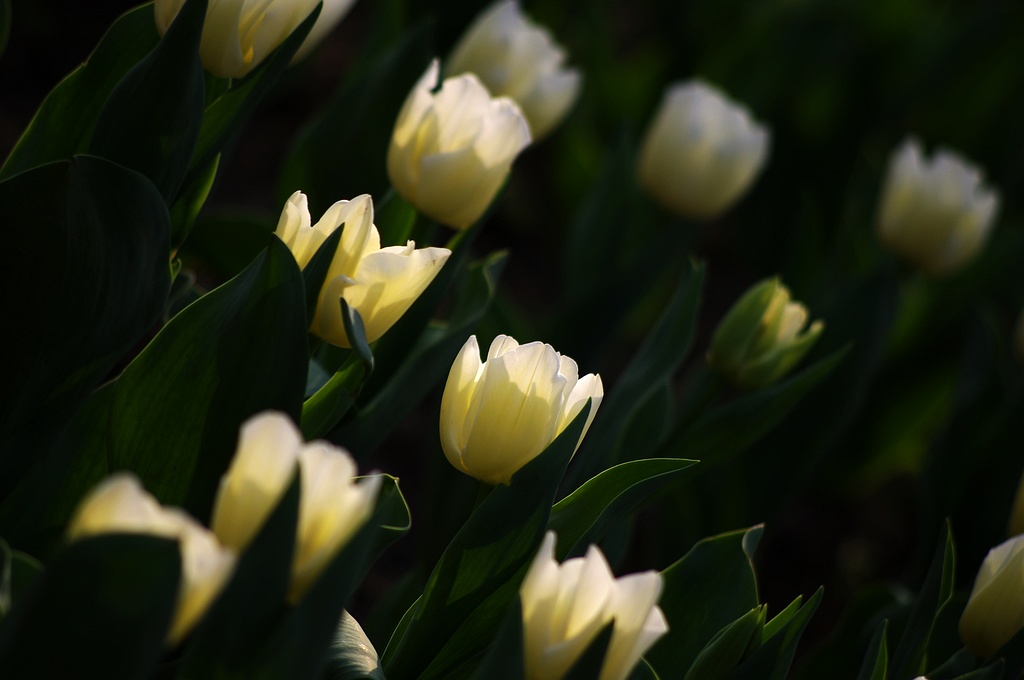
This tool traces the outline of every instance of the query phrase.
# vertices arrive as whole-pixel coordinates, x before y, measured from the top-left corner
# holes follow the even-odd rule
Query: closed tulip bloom
[[[660,106],[644,137],[639,157],[638,177],[645,190],[669,210],[683,217],[705,220],[716,217],[730,207],[749,188],[765,163],[769,147],[770,131],[753,119],[745,107],[729,100],[720,91],[700,80],[675,84],[667,89]]]
[[[808,313],[803,305],[790,299],[789,291],[775,277],[760,282],[749,289],[733,306],[718,326],[712,338],[707,360],[713,369],[741,389],[754,389],[771,384],[789,372],[809,350],[825,326],[819,319],[807,327]]]
[[[163,507],[143,489],[137,478],[128,473],[120,473],[112,476],[97,486],[80,504],[69,526],[68,536],[71,540],[108,533],[138,533],[178,540],[182,561],[181,576],[175,614],[167,638],[169,644],[176,644],[193,628],[222,589],[233,571],[236,559],[234,552],[220,544],[215,535],[179,509]]]
[[[512,338],[500,334],[492,342],[485,361],[481,361],[479,347],[475,336],[471,336],[458,355],[451,369],[441,401],[440,430],[443,451],[451,464],[461,471],[487,484],[509,484],[513,474],[543,451],[580,412],[588,399],[592,400],[586,424],[576,446],[580,443],[595,415],[603,396],[603,387],[599,376],[591,374],[579,378],[576,362],[558,353],[549,345],[535,341],[521,346]]]
[[[325,278],[310,331],[333,345],[347,347],[351,345],[346,332],[340,304],[342,298],[361,315],[368,342],[373,342],[386,332],[407,310],[435,277],[450,255],[449,249],[433,247],[416,249],[413,240],[404,245],[381,248],[378,230],[373,223],[373,204],[369,195],[361,195],[349,201],[340,201],[331,206],[316,224],[312,226],[306,195],[296,191],[285,205],[276,232],[293,253],[300,267],[305,267],[319,248],[335,229],[342,228],[342,235]]]
[[[398,116],[388,152],[387,163],[388,174],[395,190],[424,214],[443,224],[458,229],[467,229],[480,217],[493,200],[505,179],[516,156],[531,141],[529,127],[517,104],[505,97],[494,99],[474,74],[465,74],[445,79],[438,91],[439,65],[435,60],[411,91]]]
[[[983,659],[989,658],[1024,627],[1024,536],[1015,536],[989,551],[978,573],[967,604],[962,615],[959,628],[961,638],[967,647],[977,656]]]
[[[918,140],[910,138],[891,157],[881,196],[878,224],[879,236],[884,245],[928,274],[939,276],[949,274],[965,265],[979,253],[990,233],[999,204],[998,192],[983,185],[982,172],[960,156],[940,148],[929,163],[925,158]]]
[[[200,46],[200,56],[205,69],[220,78],[242,78],[255,68],[305,20],[318,4],[319,0],[209,0]],[[296,56],[297,59],[311,50],[346,14],[355,0],[325,0],[317,20]],[[155,0],[154,6],[156,23],[160,36],[164,35],[186,0]]]
[[[302,489],[296,550],[293,561],[290,597],[294,602],[300,599],[338,552],[368,520],[374,508],[383,477],[378,474],[356,481],[357,467],[348,451],[318,440],[306,445],[299,455]]]
[[[544,136],[566,116],[577,98],[581,83],[579,70],[565,68],[566,52],[554,40],[548,30],[532,22],[522,13],[517,0],[502,0],[483,12],[469,28],[453,51],[445,67],[446,74],[474,73],[494,96],[508,96],[518,103],[527,119],[534,140]]]
[[[613,631],[598,680],[624,680],[643,655],[668,629],[663,613],[656,605],[662,587],[660,575],[655,572],[646,572],[615,579],[600,549],[591,545],[584,558],[571,558],[559,565],[554,556],[555,534],[549,530],[520,588],[524,636],[525,675],[528,680],[558,680],[565,676],[606,624],[613,622]]]

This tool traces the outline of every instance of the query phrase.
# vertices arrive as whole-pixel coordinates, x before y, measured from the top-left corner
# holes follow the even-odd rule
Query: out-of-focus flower
[[[387,163],[388,174],[395,190],[427,216],[456,229],[467,229],[478,219],[490,204],[504,181],[516,156],[531,141],[529,127],[517,104],[506,97],[493,99],[475,75],[467,74],[445,79],[438,91],[439,65],[435,59],[411,91],[398,116],[388,152]]]
[[[212,528],[223,542],[241,551],[249,544],[279,502],[292,478],[297,463],[301,477],[299,515],[289,597],[293,601],[299,600],[337,553],[367,520],[374,507],[382,476],[372,476],[356,483],[356,465],[347,451],[322,441],[304,443],[300,432],[286,415],[276,412],[264,412],[251,418],[243,424],[234,460],[222,481],[213,512]]]
[[[700,80],[673,84],[666,91],[661,104],[645,135],[639,157],[638,174],[641,185],[669,210],[683,217],[710,220],[725,211],[747,190],[765,162],[769,146],[770,131],[753,120],[747,108],[729,100],[719,91]]]
[[[322,441],[316,441],[306,445],[299,455],[302,489],[296,550],[293,562],[290,596],[293,601],[298,601],[315,581],[337,553],[368,520],[374,508],[383,479],[380,474],[356,481],[357,466],[347,451]]]
[[[790,300],[789,292],[776,277],[756,283],[735,303],[715,330],[707,357],[708,363],[721,375],[741,389],[755,389],[773,383],[791,370],[809,350],[825,326],[819,319],[805,329],[809,314],[802,304]]]
[[[255,68],[305,20],[320,0],[209,0],[200,46],[200,55],[205,69],[219,77],[242,78]],[[312,50],[346,14],[355,0],[324,0],[323,8],[308,36],[296,55],[296,60]],[[161,36],[165,34],[186,0],[155,0],[154,7],[157,28]]]
[[[998,192],[983,185],[981,171],[960,156],[940,148],[929,163],[925,158],[920,143],[909,137],[891,156],[881,196],[878,224],[879,237],[884,245],[928,274],[939,276],[948,274],[963,266],[976,256],[983,246],[991,229],[999,204]]]
[[[960,621],[960,636],[967,647],[977,656],[984,659],[990,657],[1024,627],[1024,536],[1015,536],[989,551],[981,566]]]
[[[543,451],[581,411],[588,398],[592,400],[587,422],[578,442],[578,446],[594,418],[603,396],[603,386],[599,376],[590,373],[579,379],[577,365],[573,360],[556,352],[550,345],[534,342],[521,346],[511,337],[499,335],[492,342],[485,361],[481,361],[479,347],[475,336],[471,336],[458,355],[451,369],[441,401],[440,432],[444,453],[454,467],[488,484],[508,484],[513,474]]]
[[[119,473],[110,477],[93,489],[80,504],[68,528],[68,536],[71,540],[107,533],[136,533],[176,539],[179,544],[182,566],[176,611],[167,639],[169,644],[176,644],[192,629],[224,586],[232,572],[236,561],[235,553],[221,544],[215,535],[179,509],[163,507],[143,489],[137,477],[126,473]]]
[[[476,74],[493,95],[510,97],[518,103],[527,118],[534,140],[544,136],[566,116],[578,96],[582,78],[578,70],[564,68],[566,51],[555,42],[548,30],[532,22],[522,13],[517,0],[501,0],[480,14],[454,49],[445,67],[446,74],[453,75],[469,72]]]
[[[408,309],[434,278],[450,255],[449,249],[433,247],[416,249],[413,240],[404,245],[381,248],[379,234],[373,222],[373,204],[369,195],[361,195],[349,201],[340,201],[331,206],[316,224],[312,226],[306,195],[297,191],[288,199],[275,232],[293,253],[300,267],[305,267],[322,244],[336,228],[342,228],[341,240],[335,252],[321,291],[315,316],[310,331],[333,345],[350,347],[339,302],[342,298],[361,315],[368,341],[373,342],[386,332]]]
[[[549,530],[520,588],[523,618],[526,677],[530,680],[557,680],[566,674],[606,624],[615,622],[599,680],[624,680],[643,655],[668,629],[664,615],[656,604],[662,589],[661,576],[656,572],[643,572],[615,579],[601,551],[595,546],[590,546],[585,557],[568,559],[559,566],[554,556],[555,534]]]

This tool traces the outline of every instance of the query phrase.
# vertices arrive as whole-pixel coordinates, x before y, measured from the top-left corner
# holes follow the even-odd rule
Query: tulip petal
[[[450,370],[442,397],[440,408],[440,433],[443,452],[452,465],[463,472],[471,473],[465,468],[462,458],[462,451],[469,431],[466,426],[469,420],[467,416],[483,363],[480,358],[479,346],[475,334],[463,345]]]

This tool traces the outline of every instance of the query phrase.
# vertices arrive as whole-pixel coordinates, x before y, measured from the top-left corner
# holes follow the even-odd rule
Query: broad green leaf
[[[760,638],[764,623],[764,612],[765,606],[761,605],[751,610],[716,633],[701,651],[687,671],[683,680],[720,680],[725,677],[729,671],[737,666],[752,643]]]
[[[643,502],[666,484],[677,478],[697,461],[674,459],[650,459],[623,463],[604,471],[558,502],[552,509],[547,527],[558,535],[557,556],[559,560],[583,554],[589,544],[599,542],[610,525],[616,521],[631,514]]]
[[[389,185],[385,164],[395,119],[410,90],[426,69],[435,52],[431,46],[431,24],[427,21],[405,32],[385,53],[368,55],[363,69],[357,65],[335,95],[322,115],[299,133],[283,169],[279,199],[300,188],[315,201],[327,205],[340,198],[348,198],[365,193],[382,196]],[[399,241],[381,241],[386,245],[403,242]],[[382,236],[390,231],[382,228]]]
[[[413,348],[401,358],[400,363],[386,384],[362,406],[357,417],[345,423],[336,431],[334,439],[343,443],[358,456],[364,456],[375,450],[438,383],[446,377],[457,354],[492,301],[506,258],[506,253],[498,252],[468,267],[456,288],[457,298],[447,325],[428,328]],[[374,347],[378,367],[385,365],[380,343]],[[388,339],[387,333],[381,343]]]
[[[866,651],[863,664],[856,680],[887,680],[888,657],[886,635],[889,621],[883,620],[876,630]]]
[[[307,356],[302,276],[288,248],[275,237],[266,251],[241,274],[203,297],[173,318],[119,377],[108,419],[107,457],[114,469],[130,469],[142,479],[147,489],[165,504],[185,504],[198,517],[207,517],[221,476],[233,456],[240,426],[248,417],[268,409],[282,410],[298,422],[305,385]]]
[[[344,325],[353,353],[362,363],[367,374],[372,373],[375,362],[373,354],[366,337],[365,330],[361,317],[356,309],[350,307],[344,298],[340,298],[339,302]]]
[[[0,179],[6,179],[39,165],[67,159],[85,151],[95,123],[108,97],[126,73],[156,45],[159,39],[154,22],[152,5],[147,4],[128,11],[114,22],[85,63],[70,73],[49,93],[0,170]]]
[[[354,404],[365,377],[365,365],[353,357],[336,372],[302,405],[301,428],[305,439],[315,439],[323,437],[335,426]]]
[[[10,364],[0,388],[0,499],[6,496],[30,463],[29,451],[45,451],[44,441],[58,435],[62,426],[87,395],[161,315],[169,287],[168,245],[169,217],[159,193],[145,177],[102,159],[83,156],[71,160],[48,164],[0,182],[0,229],[11,256],[4,267],[0,306],[5,312],[5,351],[19,360]]]
[[[322,675],[323,680],[386,680],[380,667],[378,654],[358,623],[347,611],[343,611],[328,657],[327,666]]]
[[[684,455],[699,459],[706,465],[722,463],[755,443],[774,428],[808,392],[814,388],[843,359],[846,349],[836,352],[778,383],[740,397],[711,412],[699,419],[662,448],[667,455]]]
[[[615,462],[639,456],[642,452],[627,449],[629,442],[622,440],[630,423],[637,415],[643,406],[660,387],[665,376],[674,373],[688,354],[693,340],[704,275],[704,266],[698,263],[692,263],[681,277],[671,300],[666,307],[657,324],[633,357],[618,382],[605,398],[567,479],[569,488],[575,488]]]
[[[787,607],[788,616],[783,617],[784,623],[769,632],[770,621],[765,627],[763,643],[751,652],[749,656],[726,676],[730,680],[782,680],[787,677],[798,643],[807,624],[819,605],[824,590],[820,589],[798,609]]]
[[[498,485],[483,500],[453,539],[434,568],[422,596],[406,615],[383,656],[385,672],[389,679],[440,677],[466,659],[480,652],[492,638],[499,623],[542,539],[557,488],[580,435],[591,406],[589,401],[582,411],[545,451],[513,475],[509,486]],[[480,609],[472,629],[456,635],[462,622]],[[448,663],[430,662],[443,654]],[[430,675],[423,673],[430,666]]]
[[[311,13],[257,68],[206,108],[191,164],[190,175],[201,174],[212,160],[228,146],[241,129],[245,120],[256,108],[288,66],[318,17],[323,3],[316,6]]]
[[[908,622],[898,645],[893,654],[890,669],[892,678],[913,677],[926,672],[926,653],[936,617],[942,607],[951,598],[954,581],[955,561],[955,552],[951,529],[947,521],[943,534],[940,538],[929,570],[921,589],[918,594]]]
[[[343,229],[335,229],[323,242],[303,269],[303,279],[306,303],[305,308],[308,325],[312,325],[318,307],[321,291],[323,287],[331,264],[339,246]]]
[[[645,655],[661,678],[684,677],[699,654],[718,631],[759,605],[751,557],[761,530],[757,527],[727,533],[701,540],[682,558],[662,572],[664,587],[659,604],[669,623],[669,632]]]
[[[76,541],[60,552],[0,626],[0,668],[6,678],[148,678],[159,662],[175,608],[181,561],[176,541],[148,536],[122,534],[98,536]]]
[[[473,676],[473,680],[521,680],[525,677],[524,658],[524,640],[521,599],[515,596],[510,604],[502,623]]]
[[[204,79],[198,50],[207,8],[207,0],[188,0],[151,53],[128,72],[109,95],[96,121],[89,144],[89,153],[111,160],[147,176],[161,192],[168,206],[172,205],[187,171],[198,137],[204,106]]]
[[[242,214],[215,214],[201,216],[189,234],[181,249],[182,256],[188,261],[198,260],[204,270],[212,271],[221,281],[238,275],[263,251],[274,232],[274,224],[260,215]]]
[[[196,220],[209,195],[217,175],[221,157],[217,155],[208,165],[205,172],[197,174],[193,177],[191,183],[183,187],[177,200],[171,207],[172,235],[172,250],[176,252],[192,230]]]

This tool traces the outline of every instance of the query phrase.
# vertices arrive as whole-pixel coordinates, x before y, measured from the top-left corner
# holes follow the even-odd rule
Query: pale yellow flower
[[[1024,627],[1024,536],[1015,536],[989,551],[980,568],[960,621],[960,636],[967,647],[977,656],[983,659],[990,657]]]

